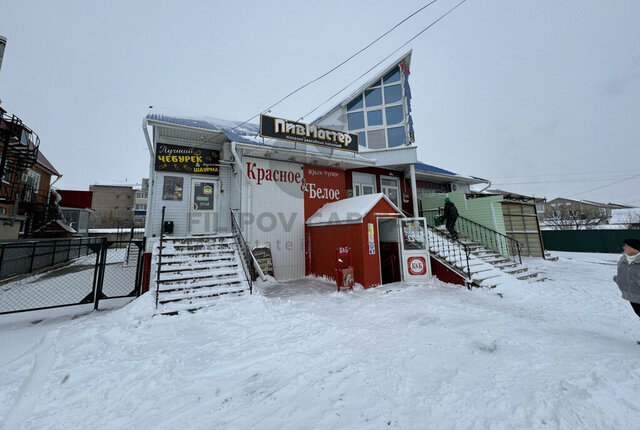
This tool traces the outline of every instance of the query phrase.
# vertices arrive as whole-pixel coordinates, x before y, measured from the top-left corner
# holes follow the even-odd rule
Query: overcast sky
[[[148,154],[141,125],[150,105],[231,120],[246,121],[297,88],[341,62],[420,7],[428,1],[327,0],[320,2],[266,1],[33,1],[3,0],[0,4],[0,34],[8,39],[0,76],[0,96],[3,108],[21,117],[41,137],[41,150],[63,175],[57,188],[87,190],[91,183],[137,182],[148,175]],[[272,109],[274,115],[296,120],[392,53],[387,63],[413,49],[411,72],[412,104],[419,158],[427,163],[460,173],[491,179],[493,187],[546,198],[566,197],[640,205],[640,0],[469,0],[398,52],[393,52],[460,1],[438,0],[346,65]],[[332,106],[330,102],[305,119],[310,121]]]

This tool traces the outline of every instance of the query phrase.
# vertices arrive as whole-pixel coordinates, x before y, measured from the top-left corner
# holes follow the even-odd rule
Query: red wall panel
[[[397,213],[386,200],[381,199],[369,212],[364,218],[362,223],[309,227],[307,237],[309,241],[307,249],[309,253],[308,266],[308,274],[319,276],[326,276],[335,280],[335,254],[337,246],[347,246],[351,247],[355,282],[360,284],[367,288],[376,286],[381,284],[377,218],[376,213]],[[374,232],[375,254],[369,254],[368,237],[368,223],[374,224]]]
[[[61,195],[62,199],[59,205],[65,207],[82,208],[92,208],[92,200],[93,192],[91,191],[60,190],[56,191]]]
[[[432,274],[437,277],[441,281],[453,284],[465,286],[464,278],[457,273],[446,266],[434,258],[432,256],[430,259],[431,262]]]

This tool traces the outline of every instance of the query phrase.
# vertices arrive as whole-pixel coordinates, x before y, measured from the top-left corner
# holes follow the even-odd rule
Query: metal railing
[[[441,260],[454,270],[462,275],[467,277],[470,284],[472,276],[469,262],[471,251],[467,245],[458,241],[454,241],[445,236],[432,225],[427,222],[427,231],[430,251],[437,258]]]
[[[521,254],[522,244],[516,240],[471,220],[461,216],[459,216],[454,228],[469,239],[477,242],[483,246],[494,251],[519,264],[522,264]],[[442,216],[443,212],[440,208],[421,211],[421,216],[425,217],[429,226],[434,228],[437,227],[436,218]]]
[[[165,218],[166,205],[162,207],[161,226],[160,237],[158,249],[158,259],[156,273],[156,309],[158,308],[159,300],[160,285],[161,265],[163,245]]]
[[[244,238],[237,219],[232,208],[231,211],[231,222],[232,234],[240,252],[243,269],[248,282],[250,290],[250,294],[252,294],[253,270],[249,269],[253,266],[254,258],[250,249]]]

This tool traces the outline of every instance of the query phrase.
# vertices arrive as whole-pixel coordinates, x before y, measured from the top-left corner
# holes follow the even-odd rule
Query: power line
[[[596,188],[573,194],[567,197],[568,198],[583,194],[594,191],[614,185],[618,183],[624,182],[635,178],[640,177],[640,174],[624,179],[613,182]]]
[[[545,184],[562,184],[566,183],[589,182],[598,182],[607,181],[613,179],[621,179],[626,180],[633,179],[626,175],[623,177],[595,178],[581,178],[560,180],[538,181],[516,182],[497,182],[493,185],[522,185]]]
[[[345,64],[380,40],[386,36],[402,24],[438,0],[432,0],[432,1],[423,6],[403,19],[380,36],[352,55],[340,63],[321,75],[294,90],[267,108],[233,128],[235,129],[249,122],[257,117],[261,114],[267,112],[288,98],[310,85],[325,77]]]
[[[465,2],[467,0],[463,0],[448,11],[426,27],[398,48],[392,52],[386,57],[382,60],[366,71],[353,81],[343,88],[336,93],[331,96],[315,108],[300,118],[304,118],[314,112],[326,103],[335,97],[354,83],[361,79],[363,77],[388,59],[397,52],[418,37],[452,12]]]

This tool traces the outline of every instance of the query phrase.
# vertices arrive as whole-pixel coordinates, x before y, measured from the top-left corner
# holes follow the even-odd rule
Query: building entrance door
[[[401,253],[403,272],[405,281],[425,281],[431,278],[430,261],[426,225],[426,221],[423,216],[418,218],[404,218],[399,220],[401,232]]]
[[[190,221],[190,235],[196,235],[213,234],[217,232],[218,226],[218,218],[217,214],[218,204],[218,181],[192,179]]]

